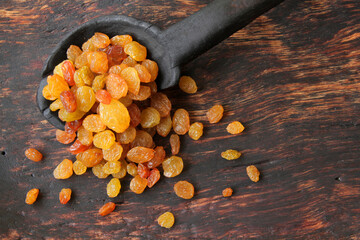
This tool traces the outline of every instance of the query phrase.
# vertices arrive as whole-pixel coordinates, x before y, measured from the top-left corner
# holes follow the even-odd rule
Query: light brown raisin
[[[180,89],[186,93],[191,94],[196,93],[197,91],[197,87],[196,83],[193,78],[192,78],[188,76],[182,76],[179,81],[179,85]]]
[[[184,109],[177,109],[175,113],[174,114],[172,124],[173,122],[173,130],[179,135],[183,135],[187,133],[190,127],[190,120],[188,112]]]
[[[191,199],[194,195],[194,188],[192,184],[187,181],[178,181],[174,186],[174,190],[176,195],[181,198],[186,199]]]
[[[206,115],[210,123],[216,123],[220,121],[223,116],[224,109],[223,109],[222,105],[214,105],[211,109],[210,108],[206,114]]]
[[[142,178],[138,175],[137,175],[131,180],[130,185],[130,190],[137,194],[141,194],[145,189],[147,185],[147,179]]]
[[[161,117],[165,117],[169,115],[171,110],[172,106],[170,101],[166,95],[162,93],[157,93],[152,96],[151,97],[151,107],[155,108],[160,114]]]
[[[239,151],[230,149],[229,150],[225,150],[227,151],[221,153],[221,157],[228,160],[233,160],[238,159],[241,155],[241,153]]]
[[[144,128],[150,128],[154,127],[160,123],[160,117],[161,119],[159,112],[155,109],[156,108],[148,107],[141,112],[141,126]]]
[[[168,158],[162,163],[162,165],[164,172],[165,173],[163,173],[165,177],[173,177],[177,176],[182,172],[183,168],[183,159],[177,156],[172,156]]]
[[[180,147],[180,139],[178,135],[176,134],[172,134],[170,137],[170,141],[171,151],[173,155],[177,155],[179,153]]]
[[[259,180],[260,173],[259,170],[253,165],[251,165],[246,168],[247,174],[249,176],[250,180],[254,182],[258,182]]]
[[[199,122],[196,122],[192,124],[191,125],[188,133],[190,137],[194,140],[198,140],[203,134],[203,124]]]
[[[161,118],[160,122],[156,127],[157,132],[160,136],[165,137],[170,133],[172,126],[172,122],[170,114],[167,117],[163,118]]]
[[[238,134],[242,132],[245,128],[239,121],[235,121],[231,123],[227,126],[226,130],[231,134]]]
[[[150,148],[140,147],[135,147],[131,149],[130,150],[127,154],[127,158],[131,161],[137,163],[142,163],[150,161],[154,156],[155,152],[154,150]]]

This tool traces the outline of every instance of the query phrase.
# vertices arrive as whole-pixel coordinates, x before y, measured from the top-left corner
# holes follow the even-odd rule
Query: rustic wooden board
[[[5,239],[40,238],[158,239],[180,238],[203,239],[221,238],[226,239],[360,239],[360,161],[359,143],[360,139],[360,75],[360,3],[356,0],[288,0],[184,67],[182,72],[198,80],[199,92],[194,95],[188,95],[176,89],[166,90],[175,108],[183,107],[190,111],[192,121],[202,121],[205,126],[205,133],[201,140],[194,142],[187,136],[181,137],[182,144],[181,155],[185,162],[184,173],[173,179],[163,179],[153,188],[138,196],[128,190],[129,177],[122,182],[122,192],[115,200],[118,204],[115,212],[104,218],[97,214],[98,207],[109,200],[104,189],[108,180],[98,180],[90,173],[62,181],[55,181],[51,174],[55,166],[64,158],[70,157],[66,147],[55,141],[55,129],[43,119],[35,104],[35,94],[44,62],[57,42],[74,26],[99,16],[118,13],[138,18],[165,28],[193,13],[211,1],[207,0],[184,1],[163,0],[41,1],[2,0],[0,4],[0,70],[2,74],[0,81],[1,132],[0,143],[0,237]],[[196,196],[191,200],[181,200],[172,192],[173,184],[180,180],[187,180],[195,184]],[[219,124],[211,125],[206,122],[205,111],[216,103],[224,104],[226,115]],[[159,228],[155,220],[164,211],[173,211],[177,222],[171,230]],[[35,145],[46,157],[41,163],[32,163],[24,158],[24,149]],[[243,121],[247,130],[240,136],[229,136],[224,129],[231,120]],[[220,159],[220,153],[229,147],[244,151],[242,158],[233,162]],[[245,173],[245,166],[255,164],[262,173],[260,183],[251,183]],[[72,187],[74,197],[65,207],[58,203],[58,193],[62,187]],[[41,190],[39,201],[32,206],[25,205],[24,200],[26,192],[35,186]],[[221,198],[221,190],[227,187],[234,188],[234,195],[228,199]],[[167,144],[165,139],[157,144]]]

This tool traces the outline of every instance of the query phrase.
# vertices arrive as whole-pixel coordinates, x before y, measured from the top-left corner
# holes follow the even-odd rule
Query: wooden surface
[[[184,158],[185,168],[181,175],[172,179],[163,179],[153,188],[138,196],[128,190],[129,178],[123,180],[121,194],[115,200],[118,204],[115,212],[106,217],[100,217],[97,212],[99,207],[110,200],[106,195],[105,187],[108,180],[97,180],[90,172],[61,181],[52,178],[52,170],[62,159],[71,157],[66,147],[55,141],[55,129],[43,119],[36,106],[35,96],[43,64],[57,42],[75,26],[99,16],[118,13],[138,18],[164,28],[181,20],[205,6],[211,0],[177,1],[173,0],[69,1],[1,0],[0,5],[0,87],[1,127],[0,150],[0,238],[17,239],[63,238],[136,239],[214,239],[360,239],[360,74],[360,4],[358,0],[288,0],[184,67],[183,74],[190,75],[198,82],[198,94],[188,95],[176,89],[166,90],[175,108],[189,109],[192,121],[202,121],[205,126],[205,135],[196,143],[187,136],[181,137],[182,144],[180,156]],[[187,180],[193,183],[197,193],[192,200],[184,200],[177,197],[172,190],[174,183],[180,180]],[[209,125],[205,118],[205,111],[216,103],[224,104],[226,115],[219,124]],[[171,230],[158,227],[155,220],[164,211],[173,211],[177,221]],[[234,120],[241,120],[247,128],[242,136],[231,136],[224,131],[228,123]],[[24,150],[32,145],[45,155],[45,160],[37,164],[25,159]],[[25,193],[34,186],[41,190],[39,201],[31,207],[24,203]],[[255,164],[261,170],[261,181],[253,184],[246,175],[245,166]],[[58,203],[58,193],[62,187],[72,187],[73,198],[65,207]],[[230,148],[242,150],[244,156],[234,161],[221,160],[220,153]],[[221,197],[221,191],[227,187],[234,188],[234,195],[228,199]],[[167,140],[160,140],[158,144],[166,144]]]

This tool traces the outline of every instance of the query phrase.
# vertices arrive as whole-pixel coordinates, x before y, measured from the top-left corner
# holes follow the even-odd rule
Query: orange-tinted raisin
[[[102,162],[98,164],[93,167],[92,166],[92,171],[94,175],[100,179],[104,179],[108,177],[110,175],[106,173],[105,173],[103,169],[103,167],[106,163],[107,162],[103,161]]]
[[[166,154],[166,153],[163,147],[162,146],[158,146],[153,150],[155,151],[154,156],[150,161],[146,162],[147,167],[150,168],[155,168],[161,165],[165,158]]]
[[[75,71],[74,77],[74,81],[76,86],[79,87],[87,85],[87,86],[91,86],[94,79],[94,74],[93,74],[88,66],[84,66],[79,69]]]
[[[136,164],[131,162],[132,163],[127,164],[127,173],[134,177],[137,175],[138,175],[137,168]]]
[[[231,188],[227,188],[223,190],[222,193],[223,197],[230,197],[232,195],[233,191]]]
[[[115,142],[115,135],[112,131],[108,130],[105,130],[94,135],[93,142],[94,146],[95,146],[102,149],[109,149]]]
[[[153,149],[144,147],[135,147],[131,149],[130,150],[127,154],[127,158],[131,161],[137,163],[142,163],[150,161],[154,156],[155,152]]]
[[[178,135],[176,134],[172,134],[170,137],[170,141],[171,151],[173,155],[177,155],[179,153],[180,147],[180,139]]]
[[[71,195],[72,191],[70,188],[64,188],[60,191],[59,196],[59,200],[61,204],[65,204],[71,199]]]
[[[103,150],[103,158],[108,161],[118,161],[121,157],[123,150],[123,148],[119,143],[115,142],[112,146],[112,147],[106,150]]]
[[[37,199],[39,193],[39,189],[33,188],[35,189],[32,189],[28,191],[26,196],[25,203],[30,205],[34,203]]]
[[[206,115],[210,123],[216,123],[220,121],[223,116],[224,109],[223,109],[222,105],[214,105],[211,109],[210,108],[206,114]]]
[[[147,179],[142,178],[138,175],[137,175],[131,180],[130,185],[130,190],[137,194],[141,194],[145,189],[147,185]]]
[[[162,165],[164,172],[165,173],[163,173],[165,177],[173,177],[177,176],[182,172],[183,168],[183,159],[177,156],[172,156],[163,161]]]
[[[57,179],[66,179],[72,176],[73,172],[73,165],[72,161],[68,159],[64,159],[55,169],[53,172],[53,176]]]
[[[199,122],[196,122],[192,124],[191,125],[189,129],[189,132],[188,133],[190,137],[194,140],[198,140],[203,134],[203,124]]]
[[[110,66],[119,65],[126,57],[127,59],[127,55],[124,51],[123,47],[122,47],[118,45],[110,45],[106,48],[102,50],[107,54],[109,67]]]
[[[156,62],[148,59],[147,59],[142,62],[143,67],[144,66],[145,66],[151,75],[151,77],[150,81],[155,81],[156,77],[157,79],[158,71],[158,66]]]
[[[75,112],[77,107],[77,104],[75,94],[69,90],[67,91],[63,91],[60,95],[60,99],[62,103],[63,106],[67,112]]]
[[[43,156],[39,151],[34,148],[28,148],[25,152],[26,157],[31,160],[35,162],[38,162],[42,160]]]
[[[96,100],[95,98],[95,94],[92,88],[88,86],[82,86],[77,88],[76,95],[77,105],[77,109],[84,112],[88,112],[94,104]]]
[[[92,44],[97,48],[105,48],[110,44],[110,40],[108,36],[106,34],[97,32],[91,37]]]
[[[47,80],[48,86],[48,90],[51,96],[56,97],[54,98],[59,98],[61,93],[64,91],[68,91],[70,89],[66,81],[61,76],[54,74],[56,75],[48,76]]]
[[[70,133],[70,134],[64,131],[57,129],[56,132],[56,137],[57,141],[63,144],[68,144],[74,141],[76,137],[76,134],[74,133]]]
[[[107,72],[108,70],[108,63],[107,54],[103,52],[97,51],[93,52],[90,52],[87,56],[88,62],[90,66],[91,71],[98,74],[103,74]]]
[[[69,150],[71,153],[75,155],[88,149],[92,146],[90,145],[83,145],[78,139],[70,146]]]
[[[121,75],[122,70],[123,70],[128,67],[129,67],[129,66],[123,63],[119,64],[121,65],[115,65],[110,68],[109,71],[110,74],[114,74]]]
[[[99,209],[99,213],[101,216],[105,216],[109,214],[114,211],[116,205],[114,204],[116,203],[111,202],[109,202],[105,204]]]
[[[83,121],[82,119],[78,119],[80,120],[76,120],[71,122],[66,122],[65,125],[65,132],[69,133],[69,134],[73,133],[77,133],[76,132],[81,126]]]
[[[128,91],[136,95],[139,93],[140,87],[140,79],[137,72],[135,68],[131,67],[128,67],[121,71],[121,76],[126,82],[128,87]]]
[[[59,118],[63,121],[65,122],[69,122],[81,119],[85,114],[85,112],[80,110],[78,108],[73,112],[71,113],[66,111],[65,109],[60,109],[58,113]]]
[[[131,142],[131,148],[133,148],[139,146],[148,148],[152,148],[154,144],[153,140],[150,134],[145,131],[141,130],[137,130],[135,139]]]
[[[114,197],[118,196],[118,195],[120,192],[121,186],[120,182],[118,178],[112,178],[108,184],[107,185],[107,194],[110,198],[114,198]]]
[[[197,91],[197,87],[196,83],[191,77],[187,76],[182,76],[179,81],[179,85],[180,89],[186,93],[191,94],[196,93]]]
[[[129,113],[127,109],[123,104],[118,101],[114,99],[112,99],[110,104],[106,104],[100,103],[99,107],[99,111],[100,117],[103,123],[109,128],[117,133],[120,133],[124,131],[129,127],[130,123],[130,117]]]
[[[87,130],[91,132],[100,132],[105,130],[106,129],[106,125],[102,122],[100,116],[97,114],[91,114],[87,116],[86,116],[83,122],[83,127]]]
[[[92,82],[92,90],[93,88],[94,92],[97,92],[99,90],[103,89],[105,86],[106,81],[107,77],[107,75],[105,74],[101,74],[103,75],[99,75],[94,78]]]
[[[81,55],[82,54],[82,50],[77,46],[73,45],[69,45],[71,46],[67,49],[67,58],[74,63],[75,63],[77,57]]]
[[[63,76],[65,80],[68,84],[69,86],[73,86],[75,85],[74,78],[75,68],[72,62],[68,60],[67,60],[65,61],[64,61],[61,68],[62,68],[62,70]]]
[[[111,38],[111,44],[116,45],[118,45],[124,47],[124,46],[132,41],[133,41],[132,36],[128,35],[117,35]]]
[[[80,143],[84,145],[89,146],[92,144],[93,140],[93,134],[92,132],[87,130],[84,126],[82,126],[78,129],[77,136],[77,140],[81,142]]]
[[[238,121],[234,121],[232,122],[227,126],[226,130],[231,134],[238,134],[242,132],[246,128]]]
[[[124,49],[125,53],[132,57],[134,60],[139,61],[143,61],[145,60],[147,55],[147,51],[146,47],[135,41],[132,41],[124,46]]]
[[[190,120],[188,112],[184,109],[177,109],[173,116],[173,122],[172,120],[173,125],[173,129],[175,132],[176,133],[180,135],[183,135],[187,133],[190,127]]]
[[[137,64],[136,60],[135,60],[130,56],[127,57],[127,58],[122,61],[122,63],[127,65],[129,67],[133,67]]]
[[[150,82],[151,80],[151,75],[150,73],[145,66],[138,64],[137,63],[134,67],[137,71],[141,82],[146,83]]]
[[[110,74],[107,76],[106,85],[106,90],[108,91],[112,98],[117,99],[119,99],[126,96],[128,92],[128,86],[124,79],[119,76],[120,75],[114,74]]]
[[[146,86],[140,86],[139,93],[136,95],[130,92],[129,91],[128,95],[132,100],[139,101],[143,101],[147,99],[151,96],[151,91],[150,87]]]
[[[172,122],[170,114],[167,117],[163,118],[161,118],[160,122],[156,127],[157,132],[160,136],[165,137],[170,133],[172,126]]]
[[[174,186],[174,190],[176,195],[181,198],[186,199],[191,199],[194,195],[194,188],[192,184],[187,181],[178,181]]]
[[[73,170],[76,175],[81,175],[85,173],[87,169],[87,167],[80,161],[76,160],[73,164]]]
[[[258,169],[253,165],[251,165],[246,168],[247,174],[251,181],[256,182],[260,181],[259,180],[260,173]]]
[[[149,107],[148,107],[141,112],[141,126],[144,128],[150,128],[154,127],[160,123],[160,114],[155,108]]]
[[[88,52],[83,52],[78,56],[77,57],[75,61],[75,65],[76,69],[79,69],[85,66],[89,66],[88,59],[87,61],[87,56]]]
[[[139,176],[143,178],[148,178],[148,177],[150,174],[150,169],[145,165],[141,163],[138,164],[138,170],[137,168],[138,174]]]
[[[151,170],[150,174],[147,179],[148,181],[147,187],[151,188],[159,181],[160,177],[160,171],[156,168],[155,168]]]
[[[86,167],[92,167],[98,164],[102,161],[103,157],[102,149],[92,148],[77,154],[76,157],[77,161],[81,161]]]

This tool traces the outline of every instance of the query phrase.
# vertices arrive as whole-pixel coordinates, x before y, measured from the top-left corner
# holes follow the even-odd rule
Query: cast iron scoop
[[[157,27],[153,25],[127,16],[119,15],[106,16],[97,18],[77,27],[71,32],[59,43],[46,61],[42,74],[43,79],[40,83],[37,94],[37,103],[40,110],[46,119],[57,128],[63,130],[65,123],[58,118],[58,113],[50,111],[49,106],[52,102],[45,99],[42,95],[42,90],[47,83],[46,79],[48,75],[51,75],[56,65],[57,65],[67,58],[66,51],[70,45],[75,45],[80,46],[96,32],[101,32],[107,34],[110,38],[116,35],[125,34],[129,34],[137,41],[146,47],[148,51],[148,58],[157,62],[159,66],[159,74],[156,81],[160,89],[165,89],[177,84],[180,76],[180,66],[190,61],[227,38],[232,34],[245,26],[259,16],[284,0],[215,0],[199,11],[165,30],[161,30]]]

